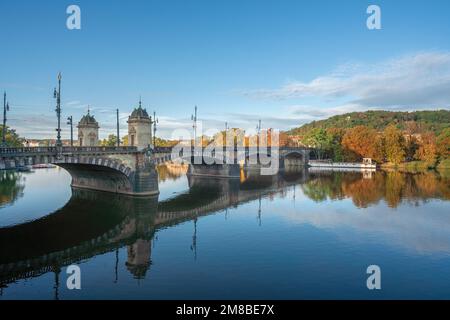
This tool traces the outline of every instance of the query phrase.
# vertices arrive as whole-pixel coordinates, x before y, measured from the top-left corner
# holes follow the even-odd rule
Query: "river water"
[[[139,199],[89,191],[71,190],[70,175],[62,169],[40,169],[30,173],[0,172],[0,299],[325,299],[384,299],[389,298],[450,299],[450,173],[423,173],[377,172],[372,173],[317,171],[285,172],[273,177],[260,177],[244,172],[240,179],[210,179],[187,177],[183,166],[169,165],[159,167],[161,193],[157,198]],[[67,266],[77,264],[81,271],[81,290],[69,290],[66,285],[68,277]],[[381,269],[381,290],[367,289],[367,268],[375,264]]]

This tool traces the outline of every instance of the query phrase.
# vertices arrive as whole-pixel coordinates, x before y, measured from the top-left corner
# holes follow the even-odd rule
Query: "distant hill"
[[[450,127],[450,110],[439,110],[435,111],[419,111],[407,112],[377,111],[355,112],[334,116],[324,120],[314,121],[291,130],[286,133],[301,136],[315,128],[321,128],[325,129],[332,128],[340,128],[345,129],[354,127],[360,125],[364,125],[375,129],[381,131],[389,125],[394,123],[400,130],[413,130],[419,132],[433,131],[437,136],[445,128]]]

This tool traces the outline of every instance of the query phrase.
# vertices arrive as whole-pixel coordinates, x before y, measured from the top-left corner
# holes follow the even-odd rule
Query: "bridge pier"
[[[240,169],[241,169],[239,164],[209,164],[211,165],[203,164],[189,164],[188,175],[195,176],[208,176],[213,177],[236,178],[240,178]]]

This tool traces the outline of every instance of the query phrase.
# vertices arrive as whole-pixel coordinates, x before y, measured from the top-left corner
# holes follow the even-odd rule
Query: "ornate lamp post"
[[[192,124],[194,135],[194,147],[195,147],[197,135],[197,106],[195,106],[194,114],[191,115],[191,119],[193,122],[193,126]]]
[[[5,147],[6,147],[6,122],[7,120],[6,115],[8,110],[9,112],[9,104],[6,99],[6,92],[4,92],[4,102],[3,119],[3,127],[2,134],[3,132],[2,141],[2,146]]]
[[[258,124],[256,128],[257,132],[257,147],[259,148],[260,141],[261,125],[261,119],[260,121],[259,119]]]
[[[159,122],[157,118],[156,117],[156,113],[154,110],[153,115],[153,123],[152,121],[153,127],[153,145],[155,149],[156,147],[156,139],[157,123]]]
[[[120,141],[119,124],[119,109],[116,109],[116,121],[117,137],[117,147],[120,147]]]
[[[73,117],[71,116],[70,115],[67,119],[67,124],[70,125],[70,144],[73,148]]]
[[[56,110],[55,110],[57,114],[57,127],[56,132],[57,130],[57,137],[56,144],[57,148],[62,146],[61,135],[61,77],[62,79],[61,74],[60,72],[58,75],[58,90],[54,89],[54,99],[55,97],[57,103]]]

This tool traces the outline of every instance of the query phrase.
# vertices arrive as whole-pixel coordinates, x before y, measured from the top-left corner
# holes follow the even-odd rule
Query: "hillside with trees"
[[[286,133],[291,136],[296,136],[301,143],[316,149],[314,153],[317,159],[331,159],[335,161],[359,161],[363,158],[372,158],[380,164],[402,165],[406,163],[426,168],[443,167],[450,167],[450,111],[445,110],[433,111],[398,112],[378,111],[357,112],[334,116],[328,119],[311,122]]]
[[[376,130],[381,131],[390,125],[394,125],[399,129],[403,131],[431,131],[438,135],[446,128],[450,127],[450,110],[439,110],[435,111],[423,111],[403,112],[379,111],[353,112],[334,116],[324,120],[313,121],[298,128],[290,130],[287,134],[298,135],[303,135],[315,128],[320,128],[325,129],[334,128],[347,129],[362,125]]]

